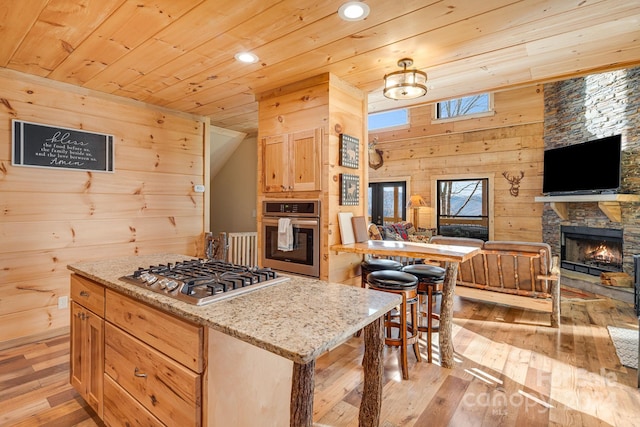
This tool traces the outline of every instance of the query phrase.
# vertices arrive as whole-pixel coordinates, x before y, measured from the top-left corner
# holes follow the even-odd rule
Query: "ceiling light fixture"
[[[368,5],[362,2],[358,1],[350,1],[341,5],[338,10],[338,14],[340,18],[346,21],[356,21],[363,20],[369,15],[370,9]]]
[[[250,52],[241,52],[234,55],[235,59],[241,62],[246,63],[254,63],[258,61],[258,57],[254,54]]]
[[[413,64],[413,60],[409,58],[405,58],[398,61],[397,65],[404,68],[402,71],[393,72],[384,76],[384,88],[383,93],[385,97],[398,100],[407,99],[413,99],[425,95],[427,92],[426,82],[428,77],[426,73],[415,69],[411,70],[406,69]]]

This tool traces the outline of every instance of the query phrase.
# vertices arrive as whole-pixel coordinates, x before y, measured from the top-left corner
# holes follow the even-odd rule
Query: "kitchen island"
[[[144,357],[129,361],[120,347],[131,346],[130,355],[138,351],[165,360],[168,354],[177,354],[172,361],[195,384],[196,425],[273,425],[312,426],[315,359],[343,342],[364,327],[365,353],[363,362],[365,382],[360,411],[360,426],[378,426],[382,388],[382,336],[381,317],[400,302],[400,297],[392,294],[289,275],[289,280],[237,296],[200,306],[190,304],[119,280],[139,267],[179,261],[193,258],[175,254],[160,254],[71,264],[67,267],[72,271],[72,299],[74,299],[74,275],[105,288],[104,316],[105,390],[113,390],[117,398],[105,396],[105,419],[110,412],[113,420],[124,415],[120,412],[123,393],[119,384],[125,382],[121,366],[131,370],[132,381],[153,381],[155,376],[143,371]],[[176,342],[188,334],[189,323],[202,329],[202,333],[195,331],[193,337],[202,336],[201,356],[181,357],[180,348],[190,345],[188,341],[171,351],[158,351],[149,345],[166,334]],[[155,313],[165,315],[187,322],[185,332],[175,333],[177,327],[156,320],[143,327],[143,338],[132,333],[135,324],[158,318]],[[151,390],[139,400],[150,399],[146,409],[153,415],[154,410],[161,407],[158,391]],[[133,395],[141,386],[131,385]],[[75,295],[90,295],[84,289]],[[166,385],[167,380],[157,382],[162,386]],[[84,313],[77,318],[87,318]],[[72,324],[72,348],[74,343]],[[119,408],[107,408],[108,404]]]

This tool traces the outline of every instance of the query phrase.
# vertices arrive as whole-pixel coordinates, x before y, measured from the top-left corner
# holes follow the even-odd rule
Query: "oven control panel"
[[[319,217],[320,209],[320,200],[270,200],[263,202],[263,215],[268,216],[274,216],[278,217],[285,216],[308,217]]]

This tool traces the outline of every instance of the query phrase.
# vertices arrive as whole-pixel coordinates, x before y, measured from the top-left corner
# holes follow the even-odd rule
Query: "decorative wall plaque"
[[[350,206],[355,206],[359,205],[359,175],[341,174],[341,205]]]
[[[343,166],[357,169],[359,166],[359,139],[345,134],[340,134],[340,165]]]
[[[12,164],[16,166],[27,166],[70,169],[90,171],[114,172],[114,137],[111,135],[50,125],[12,120]]]

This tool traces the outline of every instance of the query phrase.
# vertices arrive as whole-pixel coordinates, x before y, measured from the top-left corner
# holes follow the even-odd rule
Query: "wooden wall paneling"
[[[201,234],[202,225],[198,217],[169,217],[125,219],[90,220],[41,222],[22,222],[0,223],[0,233],[3,237],[3,245],[0,249],[0,253],[52,249],[57,248],[90,246],[96,243],[122,243],[138,241],[154,240],[161,236],[172,236],[185,237]]]
[[[0,209],[6,213],[3,217],[3,222],[46,221],[67,221],[83,219],[101,220],[100,219],[163,217],[199,217],[204,210],[202,197],[193,197],[189,195],[127,194],[86,194],[76,193],[63,195],[59,192],[35,192],[31,193],[17,192],[6,192],[0,204]],[[60,204],[61,197],[65,198],[66,203]],[[37,200],[38,210],[33,206]],[[118,205],[119,209],[114,211],[113,207]]]
[[[379,180],[388,177],[404,176],[411,170],[411,192],[420,194],[427,200],[434,200],[432,176],[492,176],[494,206],[493,239],[508,240],[541,241],[541,224],[542,208],[534,202],[534,197],[540,195],[542,183],[543,127],[542,123],[543,99],[541,92],[537,86],[496,93],[494,106],[496,111],[494,116],[442,123],[448,125],[452,134],[441,134],[443,128],[439,124],[431,125],[429,107],[413,108],[410,113],[411,125],[410,129],[373,133],[379,140],[377,147],[384,151],[385,162],[382,168],[369,171],[372,178]],[[524,170],[525,175],[520,184],[518,197],[510,194],[511,183],[501,174],[515,175]],[[435,216],[428,212],[420,212],[420,225],[435,225]]]
[[[354,216],[366,215],[367,176],[366,171],[368,167],[366,152],[368,138],[366,129],[367,97],[365,93],[355,88],[338,78],[331,75],[329,88],[330,134],[327,156],[325,157],[327,178],[327,192],[325,192],[323,212],[328,229],[326,234],[327,238],[323,244],[323,254],[327,254],[326,274],[323,278],[333,282],[343,283],[348,282],[359,284],[359,280],[353,278],[359,274],[359,266],[363,256],[355,254],[337,253],[329,251],[330,246],[341,243],[337,218],[338,212],[352,212]],[[357,206],[340,206],[340,181],[339,177],[340,173],[358,175],[360,179],[360,187],[359,202]],[[340,132],[359,139],[359,164],[357,169],[340,166],[340,145],[339,140]]]
[[[188,135],[198,135],[202,133],[204,119],[194,115],[153,106],[132,100],[98,92],[72,85],[0,68],[0,85],[6,104],[3,105],[14,118],[25,119],[18,116],[18,106],[27,109],[24,113],[34,111],[35,118],[47,117],[47,114],[52,114],[56,124],[66,123],[71,127],[79,126],[81,120],[90,121],[95,120],[95,125],[100,127],[92,130],[105,131],[109,129],[121,129],[127,133],[126,123],[147,126],[151,129],[166,129]],[[63,111],[76,114],[58,114]],[[0,126],[5,126],[4,122]],[[5,124],[10,127],[10,123]]]
[[[186,194],[196,199],[202,196],[193,191],[193,184],[199,183],[201,177],[194,175],[186,175],[145,171],[136,171],[118,170],[116,163],[116,173],[108,173],[73,171],[14,166],[10,166],[11,160],[0,157],[1,176],[0,183],[0,191],[17,192],[28,192],[36,189],[40,192],[62,192],[88,194],[100,194],[145,195],[156,194],[181,195]]]
[[[114,244],[105,243],[92,245],[91,247],[68,247],[57,249],[50,249],[37,251],[0,253],[0,263],[3,267],[2,276],[4,283],[9,287],[17,282],[29,280],[36,281],[43,279],[48,279],[50,275],[65,274],[70,274],[66,267],[68,264],[100,258],[115,258],[127,256],[145,255],[159,253],[169,253],[193,255],[203,252],[203,240],[199,235],[186,238],[178,236],[174,237],[163,236],[153,240],[130,242]]]
[[[0,204],[3,214],[0,230],[3,244],[0,248],[0,291],[6,291],[12,304],[1,303],[0,320],[9,332],[0,336],[0,342],[41,335],[55,329],[68,327],[69,309],[57,309],[58,297],[68,295],[68,275],[67,264],[87,260],[164,252],[195,256],[204,254],[203,234],[206,221],[205,194],[194,192],[193,185],[208,182],[208,166],[204,162],[208,141],[208,119],[155,107],[7,70],[0,70],[0,93],[4,107],[0,112],[0,133],[6,135],[0,147]],[[107,173],[15,166],[11,165],[11,118],[113,134],[115,138],[115,173]]]

